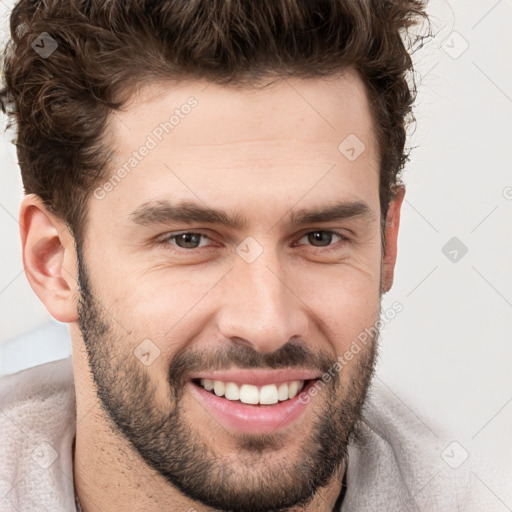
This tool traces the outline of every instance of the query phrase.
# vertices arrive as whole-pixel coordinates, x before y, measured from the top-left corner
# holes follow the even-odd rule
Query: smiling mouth
[[[285,402],[295,397],[310,382],[317,379],[301,380],[294,380],[280,383],[257,386],[250,384],[239,384],[225,381],[197,378],[190,381],[195,385],[220,398],[223,398],[229,401],[241,403],[249,405],[273,405],[281,402]]]

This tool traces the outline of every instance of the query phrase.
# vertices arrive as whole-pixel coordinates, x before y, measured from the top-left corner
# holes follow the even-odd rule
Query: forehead
[[[281,79],[264,88],[222,86],[204,81],[162,82],[142,87],[130,99],[121,111],[110,116],[108,130],[109,140],[114,150],[111,186],[98,208],[115,208],[120,216],[128,216],[136,206],[152,200],[199,200],[213,206],[223,206],[228,202],[234,209],[248,207],[249,197],[253,205],[288,208],[301,199],[303,206],[322,197],[328,201],[346,198],[378,201],[378,153],[370,109],[364,84],[354,72],[348,70],[342,75],[327,78]]]
[[[123,111],[110,117],[110,131],[120,152],[131,149],[138,135],[130,130],[134,126],[148,134],[176,114],[171,122],[173,134],[168,141],[190,146],[244,142],[252,140],[277,140],[284,137],[302,139],[312,142],[325,139],[326,131],[336,133],[336,139],[346,135],[348,129],[370,146],[373,127],[365,85],[354,70],[348,69],[335,76],[300,79],[296,77],[281,78],[246,86],[223,86],[205,81],[163,81],[140,87],[124,106]],[[191,103],[191,97],[197,105],[189,109],[186,103]],[[206,123],[211,128],[213,124],[218,129],[203,129]]]

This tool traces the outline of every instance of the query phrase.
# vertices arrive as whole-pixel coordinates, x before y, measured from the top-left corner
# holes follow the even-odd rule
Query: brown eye
[[[313,231],[306,234],[300,239],[299,244],[302,245],[301,241],[306,239],[309,244],[315,247],[327,247],[329,246],[334,242],[345,239],[345,237],[343,237],[339,234],[332,231],[322,230],[316,230],[318,231]],[[333,239],[336,237],[337,239]]]
[[[321,231],[316,231],[308,234],[307,236],[310,243],[315,246],[324,246],[328,245],[332,242],[333,236],[333,232]]]
[[[203,238],[208,238],[204,235],[199,233],[186,232],[184,233],[176,234],[169,236],[167,240],[177,246],[184,249],[194,249],[199,247],[205,244],[201,244]]]

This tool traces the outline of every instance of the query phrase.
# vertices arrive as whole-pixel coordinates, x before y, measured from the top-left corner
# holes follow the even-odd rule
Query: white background
[[[430,1],[429,12],[436,37],[415,55],[419,92],[416,109],[417,126],[408,143],[414,147],[403,178],[408,188],[403,208],[395,284],[383,301],[384,310],[397,300],[404,308],[384,329],[377,377],[421,418],[422,411],[439,418],[454,431],[454,439],[467,451],[474,485],[486,494],[492,511],[512,510],[512,176],[512,30],[512,0],[447,1]],[[68,355],[71,350],[66,327],[52,320],[30,287],[23,271],[17,216],[23,189],[10,134],[2,133],[0,139],[0,375]],[[441,250],[452,237],[457,237],[467,248],[466,254],[453,263]],[[0,11],[6,31],[7,9],[0,3]]]

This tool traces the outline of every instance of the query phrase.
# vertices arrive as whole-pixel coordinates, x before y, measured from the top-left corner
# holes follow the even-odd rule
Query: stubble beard
[[[157,389],[146,369],[130,350],[120,348],[131,346],[129,340],[115,334],[116,327],[94,296],[81,253],[77,247],[80,294],[78,307],[80,328],[100,403],[113,430],[123,436],[148,465],[185,496],[206,506],[221,510],[243,512],[285,511],[298,506],[307,507],[318,490],[330,484],[346,462],[347,446],[361,413],[374,369],[379,332],[372,329],[372,338],[346,368],[342,368],[322,390],[325,395],[324,402],[308,433],[294,452],[286,451],[286,440],[297,436],[283,433],[257,435],[225,433],[225,437],[231,437],[237,445],[236,462],[216,450],[213,442],[188,421],[183,409],[184,384],[186,375],[193,371],[227,368],[231,365],[243,368],[266,368],[301,367],[319,369],[323,374],[334,367],[336,360],[326,353],[313,353],[303,346],[290,342],[271,354],[258,353],[249,348],[232,345],[209,356],[195,352],[183,352],[169,362],[167,394],[170,402],[164,409],[156,400]],[[351,376],[342,383],[340,375],[349,370]]]

